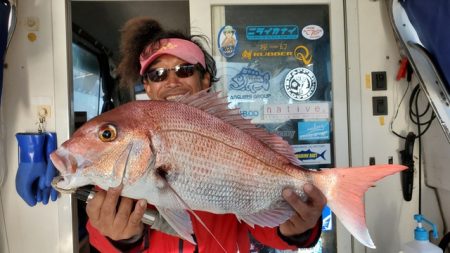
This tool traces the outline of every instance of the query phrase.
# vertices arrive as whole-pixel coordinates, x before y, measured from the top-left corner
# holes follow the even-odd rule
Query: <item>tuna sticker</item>
[[[301,141],[324,140],[329,140],[330,135],[329,122],[327,121],[304,121],[302,122],[298,122],[298,140]]]
[[[298,101],[303,101],[311,98],[314,94],[317,88],[317,81],[316,77],[312,71],[306,68],[300,67],[301,68],[296,68],[290,71],[286,76],[284,85],[287,95],[291,98]]]
[[[296,156],[300,161],[301,164],[304,165],[327,164],[331,164],[330,144],[328,143],[326,144],[318,144],[296,145],[292,145],[293,148]]]
[[[222,27],[218,35],[218,47],[220,52],[224,57],[229,58],[235,55],[238,42],[236,31],[231,25],[227,25],[223,27]]]
[[[333,225],[332,218],[332,213],[330,208],[326,205],[323,210],[322,213],[322,231],[331,231],[333,228],[332,223]]]
[[[273,25],[269,26],[250,26],[246,27],[246,36],[247,40],[291,40],[298,39],[299,35],[299,29],[297,25]]]
[[[229,85],[229,89],[231,90],[248,91],[252,93],[255,93],[261,90],[268,91],[270,86],[270,74],[267,72],[261,72],[257,70],[247,67],[243,67],[239,73],[232,77]]]
[[[320,26],[316,25],[310,25],[306,26],[302,29],[302,33],[303,37],[309,40],[316,40],[321,38],[324,34],[324,30]]]

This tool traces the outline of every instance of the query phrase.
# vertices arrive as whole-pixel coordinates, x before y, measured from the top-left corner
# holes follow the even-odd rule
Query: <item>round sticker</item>
[[[315,92],[317,88],[317,80],[313,72],[309,69],[300,67],[301,68],[296,68],[288,72],[287,76],[286,76],[284,85],[287,95],[291,98],[295,100],[301,101],[306,100],[312,97]]]
[[[311,40],[316,40],[321,38],[324,34],[324,30],[320,26],[316,25],[307,25],[309,26],[305,26],[302,30],[302,34],[304,38]]]

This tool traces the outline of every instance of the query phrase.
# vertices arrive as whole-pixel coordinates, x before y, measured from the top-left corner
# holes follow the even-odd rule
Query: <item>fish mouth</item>
[[[67,175],[66,177],[62,176],[58,176],[54,177],[51,183],[52,187],[60,193],[69,194],[75,193],[75,192],[77,188],[70,188],[70,186],[68,190],[67,186],[69,181],[70,183],[70,179],[67,179]],[[70,175],[69,176],[70,178]]]

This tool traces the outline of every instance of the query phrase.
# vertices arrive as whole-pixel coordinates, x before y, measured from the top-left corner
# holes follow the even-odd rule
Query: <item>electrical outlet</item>
[[[387,90],[387,81],[386,72],[384,71],[379,71],[377,72],[373,72],[371,73],[372,83],[372,90],[376,91],[377,90]]]
[[[372,97],[373,115],[376,116],[384,115],[388,115],[388,109],[387,96],[374,96],[376,97]]]

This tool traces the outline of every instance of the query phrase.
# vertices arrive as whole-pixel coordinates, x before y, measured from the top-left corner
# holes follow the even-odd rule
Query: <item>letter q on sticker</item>
[[[302,30],[302,34],[304,38],[311,40],[316,40],[321,38],[324,34],[324,30],[320,26],[316,25],[307,25],[309,26],[305,26]]]

